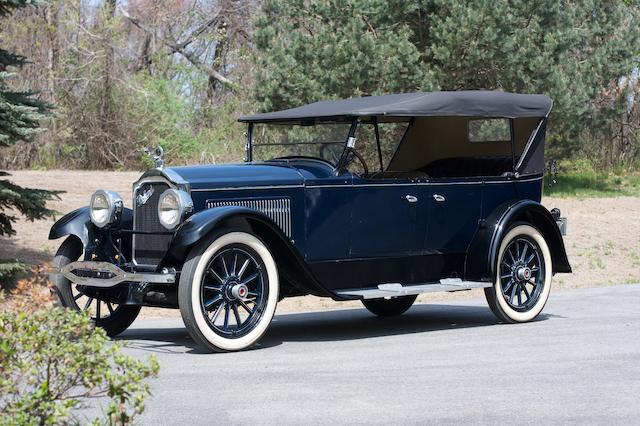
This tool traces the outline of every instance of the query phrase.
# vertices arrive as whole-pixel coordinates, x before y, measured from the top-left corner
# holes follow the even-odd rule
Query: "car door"
[[[464,256],[477,228],[481,215],[482,189],[483,185],[482,181],[454,180],[432,180],[429,185],[424,186],[423,196],[428,199],[428,209],[429,223],[425,243],[425,250],[440,256],[448,256],[448,262],[441,262],[443,266],[449,267],[453,270],[461,268],[460,263],[464,261]],[[453,271],[443,271],[444,276]],[[461,275],[464,271],[460,270],[456,272]]]
[[[427,205],[420,195],[418,186],[410,180],[391,179],[387,180],[375,179],[365,179],[356,176],[353,180],[351,215],[351,245],[350,255],[351,259],[364,258],[391,257],[402,257],[416,255],[422,250],[426,229]]]
[[[344,260],[349,257],[351,206],[352,195],[351,174],[341,176],[305,176],[305,206],[304,219],[305,229],[304,256],[308,262],[320,262]]]

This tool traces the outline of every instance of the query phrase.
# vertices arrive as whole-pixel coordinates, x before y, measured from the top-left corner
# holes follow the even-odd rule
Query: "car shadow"
[[[437,304],[424,304],[413,306],[410,310],[401,316],[389,317],[378,317],[363,309],[357,309],[291,314],[276,316],[266,336],[262,339],[265,343],[274,340],[297,342],[316,342],[364,339],[395,335],[420,333],[496,325],[498,321],[489,308],[480,306],[442,305]],[[542,314],[535,321],[546,320],[549,316]]]
[[[497,325],[498,321],[488,307],[461,305],[422,304],[413,306],[407,313],[400,316],[383,318],[372,315],[364,309],[350,309],[276,315],[273,320],[266,334],[257,345],[253,346],[250,350],[256,350],[274,347],[286,342],[321,342],[366,339],[386,336],[421,333]],[[127,346],[148,351],[171,353],[184,353],[186,348],[188,353],[208,353],[192,340],[184,328],[134,328],[126,331],[117,339],[125,341]],[[549,319],[552,315],[542,314],[534,321],[543,321]]]

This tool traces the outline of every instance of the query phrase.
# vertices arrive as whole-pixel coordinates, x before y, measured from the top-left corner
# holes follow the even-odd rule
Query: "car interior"
[[[371,145],[376,143],[374,138],[359,136],[356,150],[368,164],[369,173],[365,177],[371,179],[395,179],[493,177],[507,176],[513,172],[514,164],[518,162],[530,137],[540,122],[540,118],[520,118],[514,119],[494,118],[482,119],[466,117],[420,117],[406,123],[406,130],[395,143],[380,137],[381,153],[388,150],[388,144],[397,146],[388,160],[380,162],[376,159],[377,154]],[[352,163],[357,167],[360,161],[352,159]]]

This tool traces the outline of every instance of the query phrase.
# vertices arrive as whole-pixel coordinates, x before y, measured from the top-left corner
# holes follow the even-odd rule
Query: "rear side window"
[[[508,119],[475,119],[468,121],[468,140],[473,143],[490,142],[511,142],[511,131],[509,121]]]

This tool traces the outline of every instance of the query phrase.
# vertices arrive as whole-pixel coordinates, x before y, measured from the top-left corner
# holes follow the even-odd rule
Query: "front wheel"
[[[507,233],[503,239],[498,255],[497,276],[493,286],[485,289],[485,295],[490,307],[499,320],[510,323],[526,322],[535,318],[543,309],[548,299],[550,291],[552,278],[552,263],[550,251],[544,238],[536,228],[526,224],[516,224]]]
[[[415,301],[418,295],[410,295],[408,296],[402,296],[385,299],[386,298],[372,299],[367,299],[361,300],[367,310],[376,315],[384,317],[401,315],[409,309]]]
[[[109,337],[113,337],[124,331],[134,322],[142,307],[135,305],[123,305],[110,302],[99,298],[85,286],[74,284],[62,275],[57,274],[50,277],[59,302],[63,307],[79,311],[87,311],[97,326],[104,329]],[[81,241],[73,236],[69,236],[59,248],[53,260],[53,267],[61,268],[72,262],[76,261],[83,255],[83,246]]]
[[[279,279],[276,265],[272,255],[264,243],[254,235],[238,231],[217,234],[197,244],[191,251],[181,273],[179,287],[179,305],[183,320],[189,333],[195,342],[215,352],[241,350],[249,347],[259,340],[266,331],[274,315],[279,295]]]

